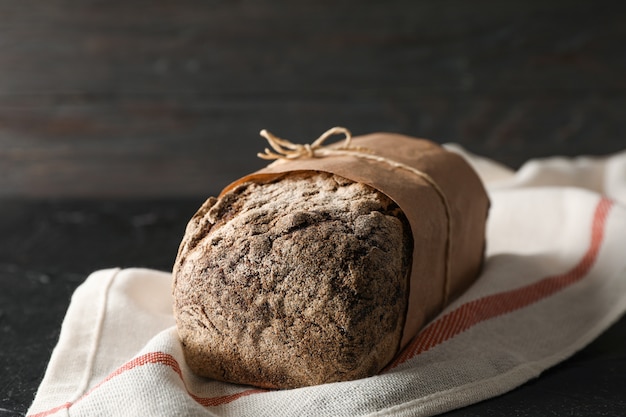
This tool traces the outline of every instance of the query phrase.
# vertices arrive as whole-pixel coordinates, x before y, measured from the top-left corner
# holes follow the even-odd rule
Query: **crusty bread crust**
[[[376,374],[392,359],[399,347],[407,306],[408,279],[413,245],[410,228],[401,210],[392,200],[369,186],[328,173],[288,173],[265,184],[251,182],[239,185],[217,199],[210,198],[190,221],[174,267],[174,312],[187,363],[198,374],[221,380],[272,388],[289,388],[361,378]]]

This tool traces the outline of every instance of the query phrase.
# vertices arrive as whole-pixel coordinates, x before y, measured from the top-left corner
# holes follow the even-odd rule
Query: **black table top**
[[[4,199],[0,204],[0,345],[0,416],[22,415],[32,400],[60,331],[60,325],[74,289],[94,270],[111,267],[145,267],[163,270],[170,270],[186,222],[201,203],[200,199],[89,201],[48,200],[32,201]],[[507,394],[446,414],[450,416],[527,416],[546,415],[581,416],[613,416],[626,414],[626,318],[623,318],[587,347],[568,360],[547,371],[538,378]]]

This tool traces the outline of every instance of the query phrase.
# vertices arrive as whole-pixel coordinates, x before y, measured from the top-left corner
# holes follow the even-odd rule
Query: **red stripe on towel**
[[[114,378],[132,369],[149,364],[160,364],[168,367],[178,374],[184,384],[184,380],[180,366],[178,362],[172,355],[162,352],[151,352],[137,357],[120,367],[109,375],[90,390],[74,402],[68,402],[56,407],[40,413],[30,415],[27,417],[44,417],[52,415],[61,410],[68,409],[88,396],[94,391],[98,389],[104,384]],[[255,389],[250,389],[233,394],[215,397],[201,397],[191,393],[185,384],[186,391],[195,401],[204,406],[214,406],[228,403],[241,397],[261,392],[265,392],[265,390]]]

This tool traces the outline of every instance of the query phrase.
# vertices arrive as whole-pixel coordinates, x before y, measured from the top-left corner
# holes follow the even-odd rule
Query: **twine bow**
[[[302,158],[310,158],[323,157],[333,155],[339,155],[358,152],[358,153],[369,152],[366,148],[356,147],[351,145],[352,136],[350,131],[343,127],[333,127],[325,132],[311,144],[296,144],[276,136],[264,129],[259,134],[266,139],[274,152],[265,147],[264,153],[258,153],[257,156],[263,159],[270,160],[285,159],[290,160]],[[344,143],[340,146],[330,147],[323,143],[331,137],[340,134],[344,134]]]

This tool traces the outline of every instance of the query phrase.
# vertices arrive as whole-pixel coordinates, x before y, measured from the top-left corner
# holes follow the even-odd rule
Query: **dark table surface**
[[[218,192],[225,184],[265,164],[254,156],[266,145],[257,134],[263,127],[297,142],[308,142],[333,125],[347,126],[356,134],[387,130],[459,145],[517,169],[528,159],[556,155],[606,155],[626,148],[626,2],[561,0],[467,1],[279,1],[161,0],[141,1],[0,0],[0,417],[24,414],[42,377],[72,293],[90,272],[101,268],[135,266],[170,270],[187,220],[205,198]],[[626,415],[626,319],[622,319],[583,351],[511,393],[453,412],[449,416]]]

